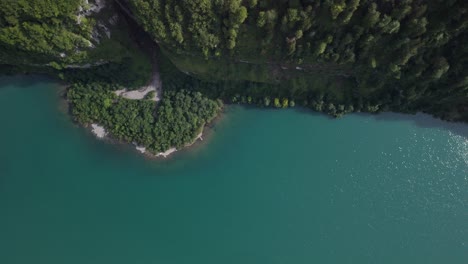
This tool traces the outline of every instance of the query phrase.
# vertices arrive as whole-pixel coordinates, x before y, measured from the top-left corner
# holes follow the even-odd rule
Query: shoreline
[[[92,123],[90,126],[91,131],[98,139],[102,139],[106,137],[108,133],[104,127],[96,123]]]
[[[225,106],[223,106],[218,115],[212,120],[208,123],[204,125],[198,135],[189,143],[185,145],[179,149],[172,147],[165,151],[164,152],[154,153],[147,151],[146,147],[138,145],[134,142],[130,142],[122,141],[112,137],[112,135],[104,127],[96,123],[89,124],[82,126],[92,134],[95,139],[108,141],[114,144],[123,146],[128,147],[134,152],[147,158],[154,160],[164,160],[173,158],[178,153],[182,153],[186,151],[191,150],[204,144],[204,142],[209,141],[209,137],[213,134],[214,126],[223,118],[225,111]]]
[[[157,160],[165,160],[174,158],[178,154],[193,150],[201,146],[204,146],[206,142],[209,142],[209,138],[213,135],[214,128],[219,121],[223,118],[224,114],[224,106],[220,111],[218,115],[210,122],[204,125],[200,132],[191,142],[187,144],[183,147],[179,149],[172,147],[164,152],[160,152],[155,154],[145,151],[146,152],[140,152],[141,146],[134,146],[134,150],[138,151],[140,155],[141,154],[150,159]]]

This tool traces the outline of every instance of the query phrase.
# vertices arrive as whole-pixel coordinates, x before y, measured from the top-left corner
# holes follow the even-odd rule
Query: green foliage
[[[344,11],[345,7],[346,6],[345,1],[337,1],[337,3],[332,4],[330,8],[331,15],[333,19],[336,19],[340,13],[342,13]]]
[[[274,98],[274,105],[276,108],[280,108],[281,106],[280,99],[278,98]]]
[[[235,14],[232,18],[232,23],[238,25],[238,24],[242,24],[248,16],[247,9],[243,6],[237,10]]]
[[[444,57],[438,57],[440,58],[436,58],[433,63],[433,71],[432,78],[435,79],[439,79],[449,70],[450,66],[447,61]]]
[[[155,91],[151,91],[149,92],[145,95],[144,99],[149,100],[151,100],[156,94],[156,92]]]
[[[467,120],[468,96],[464,81],[468,75],[468,51],[463,43],[468,43],[468,20],[466,2],[453,0],[449,1],[389,0],[382,1],[356,0],[287,1],[221,0],[127,0],[128,5],[139,23],[151,36],[180,70],[199,79],[184,77],[168,83],[186,82],[214,98],[242,101],[265,104],[263,98],[276,98],[307,101],[309,106],[319,111],[325,111],[336,116],[351,111],[372,111],[393,110],[405,112],[425,111],[448,120]],[[149,63],[127,32],[132,32],[134,37],[141,38],[139,30],[130,29],[123,19],[110,29],[112,34],[98,43],[90,37],[100,23],[106,23],[115,12],[110,5],[101,13],[78,19],[79,9],[83,2],[78,0],[1,0],[0,5],[0,64],[0,71],[9,72],[18,67],[25,71],[53,72],[71,81],[88,81],[96,80],[110,83],[113,89],[120,85],[135,87],[146,82],[150,71]],[[97,65],[89,70],[68,67],[83,64]],[[176,85],[179,90],[186,87],[184,85]]]
[[[316,52],[317,55],[320,55],[324,53],[327,46],[327,43],[325,42],[320,42],[318,46]]]
[[[171,146],[179,148],[191,143],[198,133],[202,130],[204,125],[216,117],[219,110],[219,106],[215,101],[205,98],[198,92],[190,92],[182,90],[177,92],[173,91],[165,92],[163,100],[157,111],[156,116],[157,117],[153,131],[154,138],[154,142],[148,147],[155,151],[162,151],[167,150]]]
[[[378,22],[379,22],[381,13],[377,10],[377,4],[375,3],[370,3],[370,5],[368,7],[367,13],[364,17],[363,22],[365,27],[370,28],[374,27]]]
[[[253,8],[257,6],[258,0],[248,0],[248,2],[249,8]]]
[[[296,40],[299,39],[303,37],[303,31],[302,30],[298,30],[295,32],[295,36]]]
[[[0,0],[0,64],[16,67],[17,72],[38,72],[56,75],[68,81],[101,81],[125,86],[129,88],[140,86],[147,82],[151,73],[151,63],[147,55],[143,54],[141,48],[131,38],[129,24],[117,12],[109,2],[97,13],[90,10],[93,0],[88,5],[82,0]]]
[[[48,55],[58,55],[59,52],[65,52],[70,51],[75,48],[85,48],[88,43],[82,34],[90,33],[89,26],[85,23],[78,25],[74,18],[79,6],[80,1],[53,1],[39,0],[35,1],[19,0],[2,0],[0,3],[0,15],[3,19],[0,20],[0,44],[10,49],[18,49],[24,51]]]
[[[88,83],[93,82],[100,82],[108,84],[117,89],[119,87],[124,87],[130,89],[141,87],[147,83],[150,78],[151,70],[151,65],[147,58],[141,57],[142,54],[136,54],[134,58],[126,58],[120,63],[116,63],[112,62],[86,69],[74,68],[63,69],[61,72],[62,79],[71,83],[80,82]]]
[[[457,82],[467,75],[467,50],[459,44],[468,42],[468,18],[466,14],[466,5],[461,1],[443,1],[391,0],[381,1],[359,0],[287,1],[221,1],[129,0],[137,17],[151,35],[157,40],[179,69],[202,79],[221,82],[225,80],[252,81],[270,84],[275,82],[283,88],[281,92],[264,91],[259,98],[270,97],[305,99],[311,94],[328,93],[327,103],[332,102],[336,105],[354,105],[353,110],[366,110],[365,103],[375,105],[379,102],[386,105],[385,109],[409,112],[424,111],[452,119],[461,119],[468,104],[468,97],[463,90],[455,88]],[[184,33],[184,43],[162,36],[171,23],[163,18],[179,7],[185,19],[179,23]],[[209,45],[207,39],[199,37],[209,33],[218,38],[217,45]],[[319,85],[312,85],[311,78],[320,75]],[[344,112],[335,106],[335,113]],[[170,8],[161,8],[162,3]],[[289,69],[302,68],[295,72]],[[156,28],[157,23],[165,25]],[[359,100],[365,102],[359,107]],[[200,61],[197,57],[207,58]],[[316,107],[321,108],[318,101]],[[448,111],[451,115],[443,115]],[[184,56],[189,58],[180,60]]]
[[[76,82],[68,91],[67,97],[71,103],[73,114],[78,122],[83,124],[96,123],[102,124],[111,134],[115,138],[127,142],[134,142],[145,147],[153,153],[161,152],[173,147],[180,148],[191,143],[199,132],[203,129],[204,125],[212,120],[220,110],[220,105],[215,101],[206,98],[199,93],[184,90],[176,91],[168,91],[164,93],[164,97],[157,109],[154,101],[148,100],[129,100],[116,96],[109,85],[94,83],[83,85]]]
[[[261,28],[264,27],[267,22],[267,20],[266,13],[264,11],[260,11],[258,15],[257,23],[257,27]]]
[[[53,59],[56,61],[77,61],[82,59],[82,53],[75,52],[78,50],[85,51],[94,45],[89,41],[95,20],[86,18],[78,19],[79,8],[82,2],[77,0],[56,1],[48,0],[39,0],[35,1],[21,0],[2,0],[0,3],[0,63],[18,64],[26,62],[41,62]],[[52,65],[56,68],[57,64]]]
[[[371,58],[371,66],[374,70],[377,66],[377,62],[375,58]]]

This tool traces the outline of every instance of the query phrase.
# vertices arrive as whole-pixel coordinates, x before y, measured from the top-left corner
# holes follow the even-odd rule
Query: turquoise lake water
[[[338,120],[298,109],[281,111],[230,107],[203,144],[163,161],[149,160],[137,154],[132,148],[111,144],[95,139],[90,133],[74,124],[64,110],[58,86],[46,79],[24,78],[2,78],[0,82],[0,264],[142,264],[223,263],[227,264],[394,263],[428,264],[435,263],[468,264],[468,126],[445,123],[424,115],[412,116],[392,114],[376,115],[350,115]]]

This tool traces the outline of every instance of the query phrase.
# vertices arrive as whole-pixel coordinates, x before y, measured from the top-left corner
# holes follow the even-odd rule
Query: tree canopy
[[[303,69],[301,73],[285,74],[285,79],[307,80],[320,69],[320,74],[328,76],[327,84],[345,76],[353,80],[348,88],[367,101],[394,109],[420,110],[434,113],[446,119],[463,119],[463,112],[468,106],[468,86],[461,86],[468,75],[468,50],[464,44],[468,39],[468,2],[461,0],[439,1],[405,0],[324,0],[320,1],[298,0],[265,1],[215,0],[189,0],[185,1],[165,0],[128,0],[141,25],[158,41],[180,70],[196,74],[200,78],[208,78],[222,80],[226,78],[226,71],[212,70],[233,67],[228,76],[233,80],[253,80],[252,75],[243,71],[239,61],[252,63],[269,72],[270,77],[285,68],[298,67]],[[191,59],[192,63],[180,62],[180,56],[200,56],[207,60]],[[345,93],[328,90],[332,97],[348,97]],[[317,87],[312,87],[305,81],[306,89],[318,93]]]

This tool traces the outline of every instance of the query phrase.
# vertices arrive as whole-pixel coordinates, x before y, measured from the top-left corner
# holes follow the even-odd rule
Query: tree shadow
[[[326,113],[316,111],[310,108],[301,106],[296,106],[298,107],[294,107],[294,110],[299,113],[301,114],[305,114],[314,116],[328,119],[329,120],[337,120],[337,118],[330,115]]]
[[[11,85],[13,85],[18,88],[30,88],[36,86],[37,84],[55,82],[59,83],[59,80],[58,80],[46,75],[28,74],[24,74],[22,75],[0,75],[0,88],[3,87],[7,87]]]

